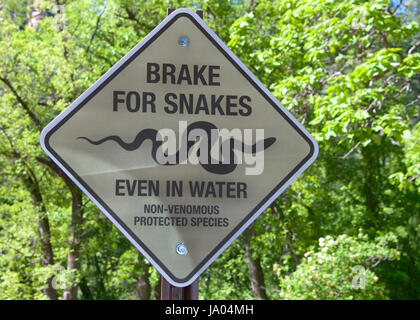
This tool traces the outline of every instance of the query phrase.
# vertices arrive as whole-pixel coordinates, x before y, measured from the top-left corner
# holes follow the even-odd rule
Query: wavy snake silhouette
[[[96,141],[93,140],[86,137],[79,137],[76,139],[83,139],[94,145],[99,145],[108,141],[114,141],[124,149],[128,151],[133,151],[138,149],[142,145],[145,140],[149,140],[153,143],[152,150],[152,156],[155,162],[158,163],[156,155],[158,148],[162,145],[163,141],[157,140],[158,130],[149,128],[140,131],[132,142],[128,143],[122,140],[119,136],[115,135],[108,136]],[[237,166],[236,162],[234,138],[231,138],[223,143],[229,143],[230,159],[230,163],[212,163],[210,158],[207,164],[201,163],[199,164],[207,171],[216,174],[227,174],[233,172]],[[207,133],[207,137],[211,137],[211,129],[218,129],[214,124],[204,121],[199,121],[189,124],[185,133],[188,137],[189,132],[195,129],[202,129]],[[254,155],[257,151],[257,146],[258,142],[254,144],[250,147],[241,142],[243,152],[248,149]],[[277,139],[273,137],[264,139],[263,151],[264,150],[271,146]],[[162,165],[176,165],[186,160],[187,159],[180,159],[180,153],[178,149],[176,155],[177,162],[164,164]],[[196,142],[187,140],[187,158],[191,148]],[[214,143],[208,144],[208,155],[211,159],[210,150],[216,141],[211,141]],[[197,152],[197,156],[199,156],[199,152]]]

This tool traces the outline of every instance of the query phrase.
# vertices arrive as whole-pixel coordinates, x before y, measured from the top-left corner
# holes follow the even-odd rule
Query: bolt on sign
[[[202,20],[196,13],[188,9],[178,9],[171,14],[44,129],[41,135],[41,144],[45,151],[172,285],[182,287],[191,284],[259,215],[277,197],[315,160],[318,150],[317,142],[277,100]]]

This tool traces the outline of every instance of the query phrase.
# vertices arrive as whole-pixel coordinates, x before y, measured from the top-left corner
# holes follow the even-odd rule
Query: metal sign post
[[[177,287],[172,285],[161,275],[161,300],[198,300],[198,277],[191,285],[184,287]]]

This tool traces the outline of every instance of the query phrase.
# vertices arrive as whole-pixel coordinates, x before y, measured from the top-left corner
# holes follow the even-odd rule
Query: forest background
[[[42,129],[163,20],[167,8],[203,9],[205,21],[318,141],[321,151],[314,164],[279,197],[199,278],[199,299],[420,299],[419,235],[420,147],[420,0],[287,0],[260,1],[220,0],[187,1],[127,0],[0,0],[0,299],[160,299],[160,275],[113,225],[99,211],[42,151],[38,140]]]

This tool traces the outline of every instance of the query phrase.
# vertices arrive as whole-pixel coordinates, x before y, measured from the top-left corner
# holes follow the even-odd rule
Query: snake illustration
[[[140,131],[136,136],[132,142],[128,143],[122,140],[119,136],[115,135],[108,136],[96,141],[83,136],[76,138],[85,140],[94,145],[99,145],[108,141],[114,141],[124,149],[127,151],[133,151],[138,149],[142,145],[145,140],[149,140],[153,143],[152,150],[152,156],[155,162],[159,163],[157,159],[157,152],[163,142],[158,139],[159,132],[155,129],[148,128]],[[230,163],[213,163],[218,161],[211,160],[211,149],[216,142],[214,140],[207,144],[209,161],[206,164],[202,163],[199,164],[207,171],[216,174],[227,174],[232,172],[236,169],[237,165],[236,157],[234,152],[235,146],[235,139],[231,137],[229,140],[225,140],[221,145],[228,144],[230,155]],[[198,121],[188,125],[185,134],[189,134],[192,130],[197,129],[203,130],[207,133],[207,137],[211,137],[211,130],[213,129],[217,130],[217,127],[212,123],[204,121]],[[240,141],[241,151],[254,154],[257,152],[257,145],[261,143],[260,141],[249,147]],[[265,138],[262,147],[259,145],[260,151],[268,148],[276,141],[276,137]],[[187,159],[180,159],[180,151],[178,150],[174,156],[176,157],[176,163],[167,163],[162,165],[176,165],[181,163]],[[196,141],[187,140],[186,157],[187,157]],[[199,148],[196,156],[199,156]]]

